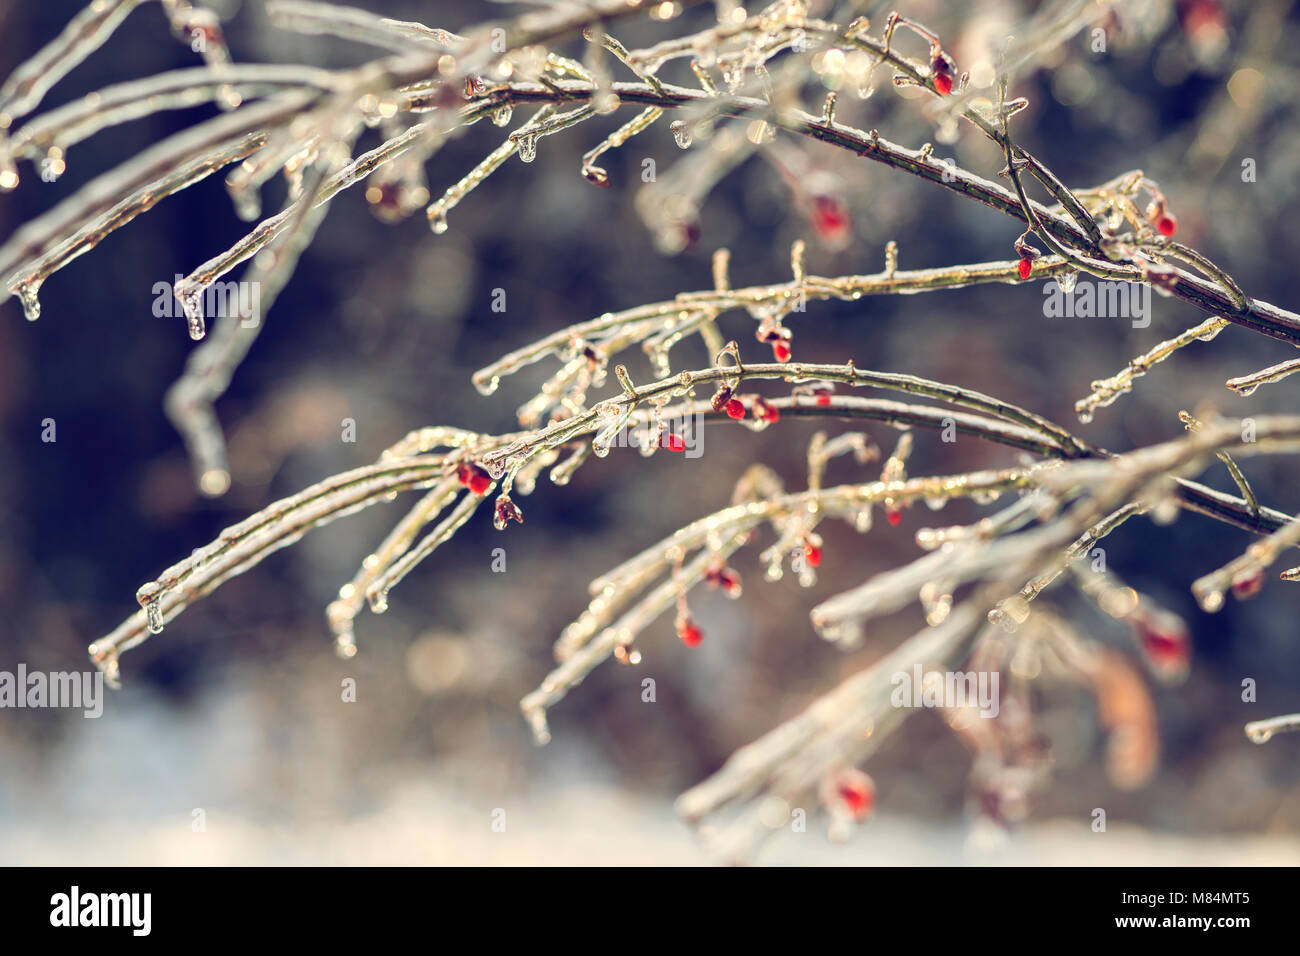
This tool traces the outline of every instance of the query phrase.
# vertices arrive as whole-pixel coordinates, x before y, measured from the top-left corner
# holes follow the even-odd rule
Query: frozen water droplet
[[[1224,605],[1224,592],[1220,590],[1210,590],[1198,595],[1198,603],[1202,610],[1208,613],[1214,613],[1220,610]]]
[[[447,232],[448,228],[448,222],[445,213],[438,211],[430,215],[429,219],[430,227],[433,233],[441,235]]]
[[[1078,278],[1078,272],[1072,270],[1059,274],[1056,278],[1056,282],[1062,293],[1068,295],[1072,294],[1077,284]]]
[[[368,593],[367,597],[370,609],[375,614],[382,614],[386,612],[388,608],[388,593],[386,589],[384,590],[378,590]]]
[[[995,608],[988,613],[988,620],[992,623],[999,625],[1007,633],[1014,633],[1017,628],[1017,623],[1006,612],[999,608]]]
[[[536,157],[536,136],[533,134],[527,134],[518,138],[517,143],[517,149],[519,157],[524,163],[530,163],[534,161]]]
[[[491,122],[498,127],[503,127],[509,124],[512,118],[513,112],[512,107],[508,104],[500,107],[493,111],[490,115]]]
[[[686,123],[682,121],[675,121],[670,124],[670,129],[674,137],[676,144],[679,148],[686,149],[690,147],[692,143],[692,133]]]
[[[1088,409],[1082,409],[1077,412],[1078,421],[1083,424],[1090,424],[1094,419],[1094,413]]]
[[[10,192],[19,185],[19,175],[8,146],[7,139],[0,139],[0,192]]]
[[[261,213],[261,206],[260,197],[255,189],[246,188],[230,189],[230,195],[237,217],[244,221],[255,221]]]
[[[187,321],[188,332],[191,339],[197,341],[203,339],[206,331],[200,296],[196,294],[182,299],[182,308]]]
[[[484,396],[489,396],[493,394],[498,390],[500,383],[500,378],[496,375],[488,375],[476,374],[472,376],[472,382],[479,393]]]
[[[541,708],[530,708],[524,711],[524,715],[533,734],[535,743],[539,746],[547,744],[551,739],[545,710]]]
[[[1245,386],[1241,386],[1236,389],[1237,394],[1243,397],[1247,397],[1253,394],[1257,390],[1258,386],[1256,385],[1249,385]]]
[[[854,521],[855,530],[861,533],[866,533],[871,529],[873,521],[872,509],[868,506],[859,510],[855,516]]]
[[[927,551],[932,551],[939,547],[944,543],[945,537],[941,531],[934,529],[924,528],[917,531],[915,535],[915,541],[918,547]]]
[[[1255,724],[1248,724],[1245,729],[1248,737],[1251,741],[1257,744],[1263,744],[1269,741],[1273,736],[1273,732],[1266,727]]]
[[[668,378],[671,374],[671,365],[667,349],[661,346],[653,348],[649,355],[657,377],[662,378]]]
[[[832,623],[820,623],[814,622],[814,626],[819,635],[826,641],[847,648],[855,647],[861,644],[864,636],[863,626],[857,621],[837,621]]]
[[[223,468],[209,468],[200,476],[199,485],[200,492],[208,497],[218,497],[224,494],[229,489],[231,482],[230,472]]]
[[[25,318],[29,321],[36,321],[41,316],[41,308],[37,294],[39,288],[36,284],[28,283],[20,286],[12,290],[18,297],[22,306]]]
[[[158,600],[153,600],[146,604],[147,627],[150,633],[155,635],[161,633],[164,629],[164,624],[162,610]]]

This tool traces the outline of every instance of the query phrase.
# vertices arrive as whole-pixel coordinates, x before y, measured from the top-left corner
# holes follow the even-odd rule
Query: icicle
[[[536,157],[536,152],[537,138],[535,134],[524,134],[517,139],[517,149],[519,157],[523,163],[530,163],[534,161]]]
[[[517,143],[512,139],[508,139],[494,150],[460,180],[448,188],[439,199],[427,207],[426,212],[432,231],[436,234],[446,233],[447,228],[447,215],[465,196],[479,185],[494,171],[501,166],[518,147],[522,149],[522,139]]]
[[[157,601],[152,601],[145,606],[147,617],[147,626],[150,633],[156,635],[162,633],[164,626],[162,611]]]
[[[498,389],[500,385],[500,377],[497,375],[482,375],[477,373],[472,376],[472,382],[477,391],[484,396],[489,396],[495,393]]]
[[[541,707],[529,707],[522,712],[533,734],[535,743],[539,746],[543,746],[550,742],[551,738],[545,709]]]
[[[38,298],[39,283],[33,282],[24,282],[10,286],[10,291],[19,298],[25,317],[28,321],[36,321],[41,316],[41,308]]]
[[[1207,613],[1215,613],[1223,608],[1225,601],[1224,591],[1215,589],[1206,589],[1196,595],[1198,603],[1202,610]]]
[[[498,127],[503,127],[509,124],[513,116],[513,110],[511,105],[507,104],[492,111],[490,115],[490,119],[493,124]]]
[[[873,522],[873,512],[869,505],[858,510],[854,518],[854,529],[860,533],[866,533],[871,530]]]
[[[205,321],[203,313],[201,291],[181,297],[182,310],[186,318],[189,336],[193,340],[197,341],[205,338]]]
[[[151,582],[138,589],[136,596],[138,602],[146,612],[147,627],[150,633],[155,635],[163,632],[164,624],[160,600],[163,588],[156,582]]]
[[[1263,744],[1268,742],[1273,736],[1273,731],[1269,727],[1262,725],[1266,722],[1257,722],[1246,725],[1245,731],[1248,737],[1252,742],[1259,744]]]
[[[9,192],[15,189],[19,183],[19,175],[9,147],[8,138],[0,133],[0,192]]]
[[[1001,602],[998,606],[988,613],[988,620],[992,623],[998,624],[1006,633],[1014,633],[1020,625],[1028,618],[1030,611],[1028,602],[1017,594]]]

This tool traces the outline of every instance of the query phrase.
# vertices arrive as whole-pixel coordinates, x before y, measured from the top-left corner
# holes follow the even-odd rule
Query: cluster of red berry
[[[481,496],[486,495],[492,484],[492,479],[488,472],[480,466],[467,462],[461,462],[457,467],[457,477],[460,483],[470,489],[473,493]]]

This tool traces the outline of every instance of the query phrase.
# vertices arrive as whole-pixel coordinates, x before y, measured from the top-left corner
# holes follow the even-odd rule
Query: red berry
[[[1028,279],[1032,271],[1033,265],[1032,261],[1028,258],[1021,258],[1018,264],[1018,271],[1019,275],[1022,280]]]
[[[785,363],[789,361],[792,355],[791,349],[788,343],[783,340],[777,340],[772,343],[773,353],[776,360],[781,363]]]
[[[876,796],[874,783],[868,775],[859,771],[854,770],[841,773],[835,784],[835,794],[844,810],[856,821],[861,821],[873,811]]]
[[[498,499],[495,506],[495,518],[494,525],[499,530],[504,530],[505,526],[512,520],[522,524],[523,516],[520,510],[507,495],[502,494]]]
[[[897,526],[901,523],[902,517],[902,510],[896,507],[886,507],[885,514],[887,519],[892,526]]]
[[[1258,594],[1264,585],[1264,575],[1261,570],[1256,569],[1238,574],[1232,579],[1231,588],[1233,596],[1238,600],[1248,599]]]
[[[1177,229],[1177,220],[1172,214],[1166,213],[1159,217],[1156,223],[1157,230],[1163,235],[1167,237],[1173,236]]]
[[[744,418],[746,414],[746,410],[744,404],[738,399],[732,398],[726,402],[725,407],[726,414],[731,418],[736,420],[740,420]]]
[[[832,395],[828,392],[819,392],[816,396],[816,404],[820,406],[830,406],[832,399]]]
[[[942,51],[937,51],[932,57],[930,65],[932,81],[936,91],[941,95],[947,95],[952,92],[954,82],[955,64],[949,56]]]
[[[224,37],[220,27],[217,23],[197,22],[192,22],[189,26],[191,40],[201,40],[205,49],[207,45],[218,47],[224,44]]]
[[[776,423],[780,418],[780,414],[779,409],[769,403],[763,402],[761,406],[761,418],[769,423]]]
[[[685,442],[683,437],[673,433],[669,432],[660,436],[659,447],[673,452],[683,452],[685,449]]]
[[[696,647],[702,642],[703,634],[701,630],[690,620],[686,620],[679,623],[678,628],[678,636],[685,645],[689,647]]]
[[[822,239],[830,241],[838,241],[844,239],[850,231],[851,223],[849,212],[845,203],[837,197],[826,195],[817,195],[812,200],[813,209],[812,219],[815,230]]]
[[[725,592],[731,595],[735,594],[740,590],[741,582],[738,573],[728,567],[714,567],[705,572],[704,578],[710,588],[720,588]]]
[[[460,483],[468,487],[474,494],[485,495],[493,482],[487,471],[476,465],[463,462],[457,466],[457,476]]]
[[[1182,664],[1189,656],[1190,649],[1187,634],[1180,629],[1163,628],[1147,620],[1140,620],[1137,625],[1140,640],[1144,649],[1154,662],[1161,665]]]
[[[804,558],[809,567],[816,568],[821,564],[823,553],[820,547],[806,540],[803,547]]]

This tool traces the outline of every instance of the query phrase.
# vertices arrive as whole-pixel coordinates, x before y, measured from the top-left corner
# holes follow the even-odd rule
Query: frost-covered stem
[[[1243,311],[1249,309],[1249,299],[1231,276],[1201,253],[1181,243],[1170,240],[1160,245],[1161,249],[1195,266],[1211,279],[1221,284],[1227,291],[1237,309]]]
[[[335,89],[337,74],[313,67],[289,65],[231,64],[220,68],[198,67],[174,70],[143,79],[113,85],[44,113],[19,128],[10,141],[12,156],[37,162],[51,148],[56,147],[65,152],[72,146],[112,126],[133,121],[165,110],[188,109],[205,102],[218,101],[225,89],[233,89],[243,98],[265,97],[290,89],[301,88],[323,93]]]
[[[683,564],[676,576],[662,583],[619,617],[601,628],[594,638],[570,650],[555,669],[543,680],[539,687],[520,700],[520,708],[538,744],[545,744],[550,738],[546,715],[549,708],[561,700],[593,670],[611,656],[617,648],[630,646],[635,637],[677,602],[681,587],[688,589],[701,580],[706,569],[716,560],[724,560],[748,539],[748,530],[725,538],[714,548],[704,549],[690,561]],[[600,608],[600,616],[593,626],[605,623],[619,606],[612,601],[592,606]],[[748,527],[761,523],[762,517],[757,515]]]
[[[1251,374],[1230,379],[1225,383],[1228,388],[1243,396],[1251,395],[1259,385],[1278,381],[1300,371],[1300,359],[1293,359],[1275,365]]]
[[[229,385],[235,371],[260,332],[267,313],[291,275],[301,253],[307,247],[327,209],[327,204],[310,202],[322,185],[334,145],[332,141],[304,179],[304,199],[286,221],[284,232],[274,245],[260,251],[243,280],[259,291],[251,310],[225,316],[216,333],[191,353],[181,378],[172,385],[165,398],[166,411],[185,441],[194,466],[201,493],[216,497],[225,493],[231,482],[223,434],[213,406]]]
[[[960,661],[982,615],[976,606],[961,606],[941,624],[921,631],[884,657],[813,703],[807,710],[734,753],[716,774],[682,794],[676,802],[678,814],[694,824],[730,805],[744,804],[739,818],[731,823],[721,840],[724,856],[734,860],[747,858],[753,846],[767,830],[753,804],[769,791],[792,807],[810,795],[834,767],[859,763],[912,712],[891,704],[892,676],[900,671],[910,673],[917,663],[925,669],[950,669]]]
[[[934,398],[1010,421],[1040,433],[1055,441],[1064,457],[1082,457],[1091,453],[1090,446],[1060,426],[1032,412],[976,391],[909,375],[858,369],[851,362],[841,365],[796,363],[763,363],[744,366],[743,379],[819,380],[892,390]],[[621,407],[632,405],[691,386],[722,382],[729,383],[736,377],[733,368],[715,367],[693,372],[683,372],[678,376],[636,388],[635,398],[625,395],[607,400],[606,404]],[[597,414],[593,409],[581,415],[551,426],[542,433],[549,439],[565,435],[576,425],[584,425]]]
[[[351,581],[341,587],[338,598],[327,607],[326,615],[331,631],[335,635],[336,651],[343,657],[352,657],[356,651],[353,621],[363,605],[369,585],[398,558],[409,549],[419,531],[451,502],[460,488],[460,483],[450,476],[430,490],[398,523],[372,553],[368,555]]]
[[[437,123],[432,120],[410,127],[327,176],[318,189],[293,200],[278,213],[264,220],[234,245],[201,265],[177,283],[174,293],[182,303],[190,302],[206,288],[243,262],[253,257],[275,240],[289,225],[307,209],[324,205],[340,192],[365,180],[375,169],[411,149],[427,143],[438,133]]]
[[[912,270],[883,270],[876,274],[827,277],[812,275],[788,282],[737,289],[716,289],[681,293],[674,298],[603,315],[565,328],[512,352],[473,374],[473,380],[480,389],[492,389],[493,382],[565,347],[572,340],[649,320],[678,315],[684,308],[720,313],[731,310],[794,301],[801,296],[808,301],[836,300],[852,301],[862,297],[957,289],[992,283],[1020,284],[1016,261],[998,261],[948,267]],[[1036,263],[1036,273],[1045,277],[1069,270],[1066,262],[1045,257]]]
[[[0,276],[5,276],[5,287],[0,289],[0,301],[26,286],[38,286],[49,275],[88,250],[110,232],[152,208],[157,202],[266,145],[267,129],[287,122],[317,100],[315,93],[296,91],[212,119],[161,141],[127,163],[96,178],[48,212],[18,229],[0,250]]]
[[[829,406],[822,406],[800,399],[768,399],[784,416],[803,417],[827,417],[869,420],[891,425],[942,430],[951,422],[957,432],[1052,458],[1060,454],[1059,446],[1045,440],[1034,433],[993,419],[985,419],[948,410],[888,401],[837,395],[831,398]],[[1175,482],[1179,503],[1183,508],[1247,531],[1264,534],[1276,531],[1291,520],[1287,514],[1260,506],[1257,512],[1251,501],[1230,496],[1183,477],[1176,477]],[[674,409],[666,409],[664,415],[670,418],[679,413]],[[1106,458],[1108,453],[1098,452],[1095,457]],[[688,408],[681,413],[693,413]]]
[[[1093,217],[1069,188],[1064,185],[1046,166],[1020,147],[1014,147],[1014,153],[1057,200],[1065,211],[1074,219],[1088,243],[1095,248],[1101,243],[1101,233]],[[941,95],[934,89],[928,70],[924,70],[911,60],[896,53],[887,42],[878,41],[851,28],[842,32],[834,32],[833,27],[828,31],[823,31],[830,39],[874,54],[880,62],[887,63],[913,84],[930,90],[937,96]],[[956,114],[974,125],[998,146],[1005,147],[1004,134],[972,107],[955,109]],[[814,24],[811,29],[818,30]]]
[[[796,109],[774,110],[766,100],[740,96],[712,96],[707,92],[664,84],[662,93],[644,83],[620,82],[611,87],[623,103],[672,109],[704,103],[719,115],[742,116],[759,115],[776,127],[834,145],[947,188],[1022,221],[1030,222],[1017,194],[959,167],[931,158],[926,150],[910,150],[881,138],[878,133],[861,131]],[[1218,283],[1175,269],[1167,291],[1208,313],[1223,316],[1234,323],[1300,346],[1300,315],[1257,300],[1250,300],[1245,308],[1239,306],[1233,294]],[[1072,249],[1071,260],[1076,268],[1109,279],[1149,284],[1149,274],[1137,267],[1105,260],[1086,252],[1092,245],[1076,224],[1031,200],[1028,205],[1044,230]],[[589,100],[597,88],[582,81],[558,81],[552,86],[522,81],[490,87],[482,96],[489,105],[484,111],[509,103]],[[1023,154],[1016,163],[1024,164]]]
[[[698,582],[709,563],[725,558],[748,539],[751,531],[766,522],[776,522],[815,508],[817,513],[839,514],[891,500],[906,502],[926,498],[951,498],[1017,489],[1032,481],[1029,469],[1009,469],[960,475],[873,482],[784,494],[732,506],[689,524],[590,584],[594,602],[584,617],[590,642],[566,641],[562,662],[535,691],[524,698],[520,706],[544,743],[545,713],[620,645],[630,645],[635,637],[673,604],[680,584],[688,590]],[[611,624],[615,605],[609,600],[630,581],[640,581],[666,573],[676,555],[687,554],[702,549],[677,578],[666,581]],[[709,546],[709,541],[727,542],[720,549]]]
[[[1075,409],[1081,418],[1089,418],[1097,408],[1111,406],[1121,395],[1131,391],[1133,380],[1144,375],[1155,365],[1165,360],[1176,351],[1198,340],[1209,341],[1231,323],[1217,316],[1186,330],[1175,337],[1161,342],[1147,352],[1131,360],[1127,367],[1109,378],[1092,381],[1090,395],[1075,402]]]
[[[1247,724],[1244,729],[1246,734],[1254,743],[1261,744],[1268,742],[1275,734],[1300,731],[1300,714],[1290,714],[1253,722]]]
[[[119,627],[90,646],[91,660],[115,678],[117,656],[149,637],[147,605],[156,603],[159,622],[167,622],[229,579],[249,570],[271,553],[297,542],[306,532],[389,497],[396,492],[424,487],[441,478],[444,464],[440,456],[366,466],[331,477],[295,495],[275,503],[222,532],[214,542],[170,568],[139,590],[142,609],[126,619]]]
[[[362,10],[332,3],[317,3],[304,0],[267,0],[266,12],[272,25],[284,29],[310,35],[324,34],[366,43],[396,52],[426,52],[432,49],[445,50],[464,43],[465,38],[444,30],[415,31],[411,25]]]
[[[1243,472],[1228,452],[1224,451],[1218,451],[1217,456],[1225,465],[1253,514],[1258,514],[1260,509],[1259,502]],[[1204,427],[1202,422],[1184,410],[1179,412],[1179,418],[1186,426],[1189,431],[1199,430]]]
[[[1031,601],[1057,581],[1064,572],[1080,557],[1087,555],[1094,544],[1103,539],[1130,518],[1144,512],[1148,506],[1135,502],[1129,502],[1107,515],[1083,532],[1064,552],[1062,561],[1046,573],[1036,576],[1020,590],[1019,597],[1026,602]]]
[[[1278,558],[1283,551],[1300,545],[1300,518],[1294,518],[1286,525],[1269,536],[1253,542],[1244,553],[1220,568],[1196,580],[1192,586],[1192,591],[1205,611],[1210,612],[1217,611],[1223,605],[1223,593],[1230,588],[1248,587],[1252,589],[1262,582],[1262,575]]]
[[[146,0],[96,0],[74,16],[57,38],[49,43],[15,70],[0,89],[0,129],[8,127],[12,119],[24,115],[37,107],[46,92],[107,40],[128,14]]]

